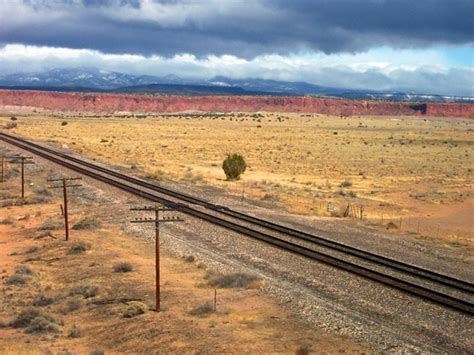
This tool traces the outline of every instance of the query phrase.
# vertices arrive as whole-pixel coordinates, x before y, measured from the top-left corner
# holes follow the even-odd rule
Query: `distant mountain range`
[[[43,72],[31,73],[22,73],[0,76],[0,88],[43,90],[53,91],[110,92],[191,95],[300,95],[329,96],[353,99],[365,99],[398,101],[449,102],[461,102],[474,103],[474,97],[463,97],[393,92],[375,92],[368,90],[345,89],[326,87],[303,82],[291,82],[252,78],[248,79],[234,79],[218,76],[208,80],[187,79],[172,75],[161,77],[146,75],[133,75],[90,68],[72,68],[70,69],[55,69]]]

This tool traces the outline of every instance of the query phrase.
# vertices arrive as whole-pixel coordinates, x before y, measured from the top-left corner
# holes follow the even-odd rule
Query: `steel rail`
[[[24,139],[9,135],[4,133],[0,133],[0,137],[3,136],[37,148],[77,163],[100,171],[105,173],[128,181],[133,183],[182,200],[196,204],[231,217],[236,218],[281,233],[313,243],[317,245],[338,251],[358,258],[403,272],[414,277],[421,278],[451,287],[461,291],[470,293],[474,292],[474,284],[468,282],[463,280],[422,268],[418,266],[406,263],[364,250],[359,249],[345,244],[327,239],[321,236],[315,235],[282,225],[257,217],[248,215],[223,206],[217,205],[201,199],[147,182],[138,178],[126,175],[110,169],[91,163],[34,143]]]
[[[162,197],[157,196],[137,188],[104,176],[87,168],[81,167],[57,157],[51,155],[42,151],[43,147],[37,148],[29,146],[25,146],[18,142],[5,139],[4,134],[1,134],[4,140],[17,146],[43,157],[60,165],[133,194],[174,208],[184,213],[211,223],[267,243],[278,248],[321,262],[394,288],[423,298],[470,315],[474,315],[474,305],[470,302],[403,280],[382,273],[308,248],[238,224],[201,211],[184,204],[175,202]]]

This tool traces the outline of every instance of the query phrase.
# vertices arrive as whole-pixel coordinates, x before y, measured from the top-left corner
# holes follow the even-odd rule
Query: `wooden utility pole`
[[[159,231],[160,223],[176,222],[180,222],[185,221],[181,218],[177,217],[160,217],[160,212],[173,211],[175,210],[169,207],[147,206],[141,207],[133,207],[129,209],[132,211],[150,211],[155,212],[154,218],[138,218],[131,221],[131,223],[155,223],[155,283],[156,291],[155,295],[156,311],[160,313],[160,254]]]
[[[71,181],[77,181],[83,179],[80,177],[76,177],[70,178],[62,177],[64,178],[47,179],[48,182],[61,182],[61,185],[57,185],[49,186],[49,188],[63,188],[63,194],[64,204],[62,210],[64,218],[65,230],[65,240],[68,241],[69,239],[69,231],[68,212],[68,208],[67,187],[78,187],[83,185],[71,183]]]
[[[25,181],[25,165],[28,164],[33,164],[35,163],[31,160],[33,159],[32,157],[22,156],[15,156],[9,162],[15,164],[21,164],[21,198],[24,199],[25,193],[25,189],[24,185]],[[2,171],[3,169],[3,163],[2,165]],[[3,181],[3,176],[2,179]]]

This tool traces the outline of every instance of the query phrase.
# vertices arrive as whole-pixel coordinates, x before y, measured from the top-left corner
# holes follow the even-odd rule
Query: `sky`
[[[133,74],[145,74],[161,76],[172,74],[184,77],[205,79],[220,75],[236,78],[258,78],[293,81],[303,81],[325,86],[356,89],[395,90],[432,94],[474,96],[474,1],[470,0],[191,0],[0,0],[0,74],[41,71],[55,68],[90,67]]]

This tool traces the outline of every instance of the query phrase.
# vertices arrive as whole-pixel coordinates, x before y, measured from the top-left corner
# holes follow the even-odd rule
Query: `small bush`
[[[204,317],[214,312],[214,308],[212,304],[208,303],[203,304],[203,305],[196,307],[190,311],[189,310],[189,315],[195,316]]]
[[[77,338],[81,337],[81,330],[74,324],[70,330],[69,329],[68,336],[70,338]]]
[[[65,126],[69,123],[67,121],[63,121],[61,124],[61,126]]]
[[[29,267],[25,266],[20,266],[15,269],[15,274],[20,275],[33,275],[34,273]]]
[[[63,227],[63,223],[54,221],[50,219],[49,219],[45,221],[38,227],[38,230],[42,231],[43,230],[55,230],[59,229]]]
[[[70,299],[66,302],[66,303],[65,307],[62,309],[62,313],[64,314],[68,314],[75,311],[80,309],[82,307],[83,301],[80,299],[75,297]]]
[[[45,295],[40,295],[33,300],[33,306],[40,307],[44,307],[52,304],[56,301],[53,297],[43,296]]]
[[[13,116],[9,118],[11,119],[9,120],[13,121],[17,121],[19,119],[17,117]]]
[[[85,298],[89,298],[93,297],[97,295],[99,291],[99,287],[88,283],[84,283],[71,289],[70,294],[71,295],[80,295],[84,297]]]
[[[220,275],[215,275],[211,274],[207,275],[208,280],[208,284],[213,287],[220,288],[247,288],[256,281],[259,279],[254,275],[247,274],[243,273],[232,273],[234,274]]]
[[[41,315],[39,316],[34,318],[30,323],[26,330],[26,333],[40,334],[45,333],[56,333],[60,331],[60,330],[54,319],[47,315]]]
[[[340,183],[340,187],[351,187],[352,185],[352,181],[348,180],[345,180]]]
[[[41,315],[43,314],[40,310],[33,308],[27,308],[19,313],[15,319],[10,325],[15,328],[23,328],[29,326],[32,320]]]
[[[133,301],[128,303],[128,306],[123,315],[124,318],[132,318],[139,315],[146,313],[148,310],[148,306],[143,303],[135,301]]]
[[[76,242],[69,248],[68,253],[69,254],[78,254],[82,253],[86,251],[90,248],[88,244],[84,242]]]
[[[8,129],[12,129],[17,127],[19,125],[15,122],[9,122],[3,126],[5,127],[3,128]]]
[[[14,224],[14,220],[10,217],[7,217],[5,218],[1,220],[0,219],[0,224],[3,225],[10,225]]]
[[[19,286],[27,284],[28,280],[24,276],[16,274],[14,274],[7,279],[6,282],[7,285],[15,285]]]
[[[39,250],[39,247],[37,246],[30,246],[32,247],[27,248],[24,253],[26,254],[30,254],[35,252]]]
[[[190,256],[186,256],[185,259],[186,262],[193,262],[195,261],[195,257],[192,255],[188,255]]]
[[[133,271],[133,265],[127,262],[122,262],[115,264],[113,267],[114,272],[120,273],[124,273]]]
[[[75,230],[92,230],[97,228],[101,225],[100,220],[99,220],[95,217],[89,216],[83,217],[80,221],[73,225],[72,229]]]
[[[239,180],[241,175],[245,172],[247,166],[245,160],[243,156],[239,154],[229,154],[223,162],[222,167],[228,180]]]

